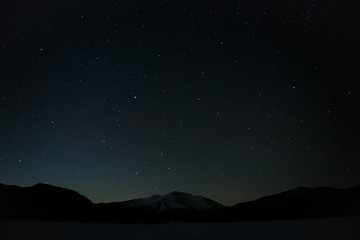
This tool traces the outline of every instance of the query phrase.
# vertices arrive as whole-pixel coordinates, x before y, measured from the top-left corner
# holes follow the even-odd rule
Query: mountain
[[[11,186],[0,184],[0,218],[5,219],[31,219],[40,220],[44,219],[49,220],[61,220],[82,219],[86,219],[89,208],[92,206],[92,202],[87,198],[72,190],[45,184],[37,184],[31,187],[25,187]]]
[[[129,223],[146,222],[192,221],[206,221],[209,217],[212,210],[223,207],[221,204],[206,198],[185,193],[175,192],[162,196],[156,196],[119,203],[119,202],[94,204],[88,199],[75,191],[45,184],[37,184],[31,187],[22,187],[0,184],[0,220],[20,220],[63,221],[92,221]]]
[[[243,220],[262,220],[285,219],[314,218],[335,217],[356,216],[360,216],[360,185],[347,189],[341,189],[326,187],[311,188],[301,187],[273,195],[264,197],[257,200],[238,204],[224,211],[223,219],[234,221]]]
[[[165,195],[155,195],[147,198],[137,199],[132,200],[120,203],[124,205],[139,208],[146,208],[151,209],[152,212],[156,214],[161,215],[167,214],[172,212],[180,210],[190,212],[194,212],[203,213],[211,211],[215,209],[223,208],[224,206],[214,201],[204,197],[200,196],[195,196],[188,193],[184,193],[175,191]]]
[[[310,188],[302,187],[261,198],[257,200],[238,204],[231,207],[226,207],[210,199],[200,196],[194,196],[188,193],[174,192],[164,195],[155,195],[150,197],[122,202],[103,203],[95,204],[82,195],[72,190],[45,184],[37,184],[31,187],[22,187],[0,184],[0,220],[29,220],[52,221],[92,221],[130,223],[146,223],[178,221],[236,221],[314,218],[360,216],[360,185],[345,189],[341,189],[326,187]]]
[[[147,198],[137,199],[127,201],[118,203],[117,204],[136,208],[137,209],[145,211],[148,215],[152,216],[152,220],[158,222],[181,221],[209,221],[214,220],[215,213],[219,211],[224,208],[224,206],[210,199],[200,196],[196,196],[186,193],[175,191],[164,195],[155,195]]]

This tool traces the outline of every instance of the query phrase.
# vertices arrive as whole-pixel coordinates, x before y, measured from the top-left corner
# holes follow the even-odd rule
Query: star
[[[250,200],[296,186],[315,186],[322,185],[348,187],[358,184],[360,167],[355,146],[359,146],[358,127],[358,111],[360,104],[358,89],[360,80],[356,79],[360,49],[353,40],[357,38],[357,24],[332,24],[330,29],[326,20],[335,12],[339,19],[357,19],[354,9],[340,1],[313,6],[301,0],[295,5],[283,0],[274,8],[268,4],[239,4],[234,1],[209,1],[205,4],[177,2],[177,8],[166,1],[151,6],[141,3],[129,4],[124,1],[96,1],[90,4],[72,6],[70,13],[64,10],[64,5],[49,1],[40,5],[36,0],[29,4],[6,5],[4,1],[0,1],[0,8],[8,12],[1,17],[6,26],[0,29],[1,42],[0,66],[1,70],[0,123],[1,180],[16,185],[32,185],[40,181],[66,186],[84,193],[94,202],[120,201],[152,195],[156,190],[171,191],[176,189],[213,196],[215,200],[228,205]],[[27,16],[15,21],[16,14]],[[40,19],[42,23],[34,24],[33,18]],[[49,13],[38,9],[50,9]]]

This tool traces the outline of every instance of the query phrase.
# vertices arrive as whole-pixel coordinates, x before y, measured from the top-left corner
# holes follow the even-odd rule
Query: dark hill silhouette
[[[238,204],[230,208],[226,209],[224,213],[225,219],[234,221],[243,220],[262,220],[285,219],[312,218],[337,217],[354,216],[360,216],[360,185],[347,189],[341,189],[326,187],[311,188],[301,187],[281,193],[261,198],[257,200]]]
[[[88,212],[92,205],[92,202],[88,199],[75,191],[59,187],[57,187],[45,184],[37,184],[31,187],[8,186],[0,183],[0,198],[1,218],[10,219],[23,219],[46,220],[58,220],[87,219]]]

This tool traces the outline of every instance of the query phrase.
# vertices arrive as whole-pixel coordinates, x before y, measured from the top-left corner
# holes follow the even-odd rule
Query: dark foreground
[[[316,239],[332,239],[347,240],[351,239],[356,240],[360,239],[360,218],[333,218],[331,219],[297,220],[279,221],[250,222],[226,223],[180,223],[158,224],[106,224],[84,223],[58,223],[36,222],[0,222],[0,228],[1,232],[0,239],[6,240],[10,239],[19,240],[25,239],[50,240],[57,240],[61,239],[74,240],[98,240],[102,239],[111,240],[119,239],[124,240],[130,239],[134,240],[141,239],[169,239],[173,240],[178,239],[220,239],[224,240],[229,239],[291,239],[305,239],[309,240]]]

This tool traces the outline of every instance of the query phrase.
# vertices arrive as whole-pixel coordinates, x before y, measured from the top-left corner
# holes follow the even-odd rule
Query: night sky
[[[118,1],[52,0],[18,1],[2,0],[0,4],[0,182],[13,185],[28,186],[41,182],[73,189],[97,202],[123,201],[177,190],[205,196],[227,205],[254,199],[300,186],[350,187],[360,183],[360,77],[360,10],[347,1],[325,0],[257,0],[253,1],[131,0]]]

